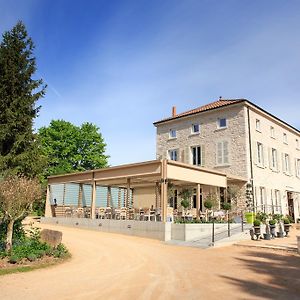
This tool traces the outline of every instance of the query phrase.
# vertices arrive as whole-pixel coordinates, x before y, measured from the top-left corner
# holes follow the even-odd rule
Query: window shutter
[[[294,166],[295,164],[295,175],[298,176],[298,172],[297,163],[297,158],[294,159],[295,162]]]
[[[205,164],[205,145],[201,145],[201,166],[204,166]]]
[[[258,163],[258,146],[257,142],[253,141],[252,142],[252,146],[253,162],[256,166]]]
[[[223,163],[227,164],[228,162],[229,164],[229,145],[228,141],[224,141],[223,144]]]
[[[272,167],[273,162],[272,149],[271,147],[268,147],[268,153],[269,167],[271,169],[273,169],[273,165]]]
[[[285,164],[284,153],[281,153],[282,167],[282,171],[285,172],[286,172]]]
[[[217,163],[218,165],[222,164],[222,144],[223,143],[219,142],[217,144]]]
[[[186,145],[184,152],[184,163],[189,164],[190,164],[190,148],[187,146]]]

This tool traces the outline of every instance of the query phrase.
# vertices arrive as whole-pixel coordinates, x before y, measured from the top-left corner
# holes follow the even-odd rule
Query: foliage
[[[232,208],[233,207],[237,206],[238,197],[239,199],[241,196],[241,188],[237,185],[229,185],[227,188],[227,202],[231,203]]]
[[[261,225],[261,221],[259,219],[255,219],[253,223],[254,226],[260,226]]]
[[[13,227],[15,221],[23,218],[32,208],[33,202],[41,197],[41,190],[39,182],[35,179],[28,179],[24,177],[10,176],[0,182],[0,209],[4,214],[4,221],[7,221],[6,245],[6,249],[10,250],[12,245]]]
[[[256,219],[262,221],[260,222],[265,223],[268,218],[268,215],[266,213],[262,212],[258,212],[256,215]]]
[[[285,224],[290,224],[290,222],[289,218],[285,217],[287,218],[283,218],[284,225]]]
[[[269,221],[269,225],[274,226],[276,224],[276,220],[272,219],[270,220]]]
[[[273,214],[272,217],[272,219],[276,220],[278,223],[281,219],[282,221],[283,215],[282,214]]]
[[[210,209],[214,206],[213,205],[212,201],[208,200],[205,200],[204,202],[204,206],[206,209]]]
[[[187,199],[182,199],[184,200],[180,200],[182,201],[180,202],[182,207],[184,207],[186,209],[189,207],[190,203]]]
[[[43,154],[48,158],[48,166],[45,172],[45,176],[72,172],[77,171],[82,171],[106,167],[108,164],[107,162],[108,156],[104,155],[105,151],[106,145],[98,127],[91,123],[83,123],[80,127],[76,126],[69,122],[62,120],[52,120],[48,127],[43,127],[39,129],[39,137],[41,142]]]
[[[0,146],[0,173],[5,176],[12,174],[22,174],[28,177],[34,177],[42,172],[45,164],[45,158],[40,153],[38,137],[33,132],[33,120],[37,117],[40,107],[36,105],[38,100],[45,95],[45,86],[42,79],[33,79],[36,69],[36,60],[33,55],[34,45],[31,39],[28,35],[25,27],[22,22],[18,22],[15,27],[3,34],[0,46]]]
[[[20,218],[14,222],[13,229],[13,239],[16,243],[17,242],[21,240],[25,237],[25,232],[23,228],[22,223],[23,218]],[[7,231],[8,221],[2,221],[4,222],[0,223],[0,250],[1,248],[1,241],[4,241],[6,237]]]
[[[179,194],[179,195],[182,199],[181,203],[182,207],[186,208],[185,209],[189,207],[190,205],[190,198],[191,198],[193,194],[193,190],[188,188],[184,188],[186,189],[182,189],[182,190]]]
[[[294,219],[289,215],[288,216],[287,214],[285,218],[289,220],[289,223],[294,223]]]
[[[226,202],[222,204],[222,208],[227,211],[231,209],[231,204],[228,202]]]

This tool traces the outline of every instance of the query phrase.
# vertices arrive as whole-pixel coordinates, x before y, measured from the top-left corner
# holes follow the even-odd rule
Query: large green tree
[[[48,165],[45,176],[66,173],[77,171],[82,171],[106,167],[108,163],[108,156],[105,155],[105,149],[106,145],[98,127],[91,123],[84,123],[80,126],[76,126],[69,122],[62,120],[53,120],[48,127],[43,127],[39,129],[39,136],[41,143],[43,153],[48,157]]]
[[[38,140],[33,131],[33,121],[37,116],[40,108],[36,102],[45,95],[45,86],[42,79],[34,79],[33,77],[36,70],[36,60],[33,54],[34,46],[32,39],[28,35],[25,27],[22,22],[18,22],[15,27],[3,34],[0,46],[0,173],[4,174],[22,174],[32,178],[42,172],[44,160],[40,152]]]

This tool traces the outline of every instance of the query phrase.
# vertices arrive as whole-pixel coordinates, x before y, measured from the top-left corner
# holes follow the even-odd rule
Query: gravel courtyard
[[[213,249],[200,249],[167,245],[162,242],[154,240],[58,226],[39,225],[44,228],[50,228],[63,231],[63,241],[67,246],[72,254],[72,258],[63,264],[27,273],[12,274],[0,277],[0,299],[31,299],[131,299],[269,299],[300,299],[300,256],[279,251],[250,249],[242,247],[231,246]]]

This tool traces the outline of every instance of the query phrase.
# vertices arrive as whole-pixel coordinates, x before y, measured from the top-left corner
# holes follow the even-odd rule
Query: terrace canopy
[[[96,195],[98,186],[105,187],[110,190],[111,188],[116,187],[123,190],[125,199],[123,203],[127,208],[130,204],[133,192],[140,189],[144,190],[150,188],[155,189],[155,205],[161,209],[161,221],[167,222],[168,200],[168,184],[172,184],[179,187],[192,186],[196,189],[196,208],[198,213],[200,206],[200,189],[201,185],[206,185],[226,188],[229,181],[246,183],[244,179],[229,177],[223,173],[203,168],[174,161],[164,160],[155,160],[144,162],[124,165],[82,172],[48,177],[48,181],[46,205],[46,210],[45,217],[53,217],[53,199],[51,197],[51,188],[56,185],[73,183],[90,187],[91,194],[90,209],[91,212],[89,217],[93,219],[96,217]],[[144,197],[141,193],[139,197]]]

